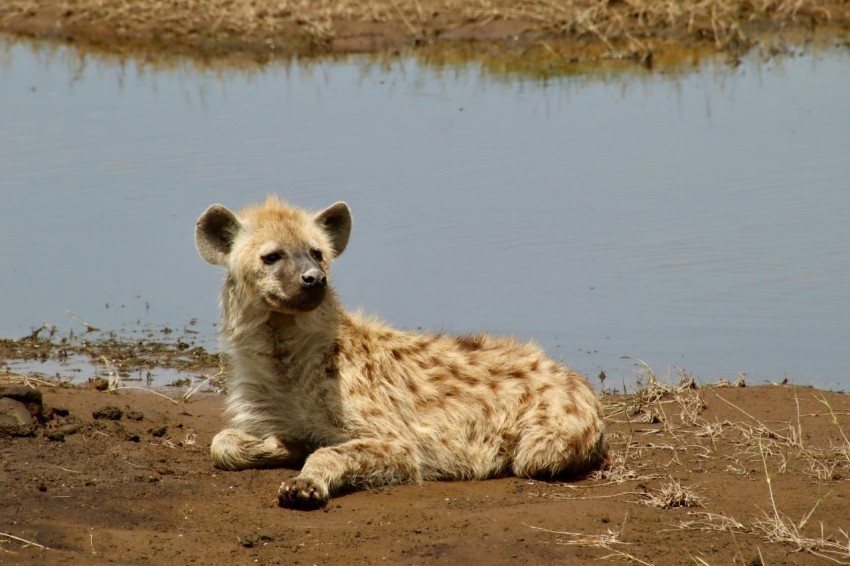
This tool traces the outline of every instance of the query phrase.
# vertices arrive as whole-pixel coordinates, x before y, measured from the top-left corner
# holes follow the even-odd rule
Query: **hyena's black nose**
[[[324,272],[316,268],[312,268],[301,274],[302,286],[306,288],[322,288],[327,286],[327,278]]]

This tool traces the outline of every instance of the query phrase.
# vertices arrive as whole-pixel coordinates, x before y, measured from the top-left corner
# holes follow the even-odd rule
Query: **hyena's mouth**
[[[314,310],[321,304],[325,297],[325,292],[324,288],[317,288],[307,291],[303,291],[292,297],[286,297],[275,294],[269,294],[264,297],[267,304],[275,310],[281,312],[289,314],[290,313],[308,312]]]

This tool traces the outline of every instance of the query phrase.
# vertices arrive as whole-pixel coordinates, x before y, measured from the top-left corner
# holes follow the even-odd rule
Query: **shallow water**
[[[633,381],[638,358],[662,375],[675,364],[707,382],[745,372],[750,383],[781,379],[833,388],[850,384],[850,77],[847,54],[809,55],[760,62],[755,56],[736,68],[707,64],[701,71],[675,77],[656,73],[569,77],[544,81],[492,76],[475,67],[433,69],[406,58],[380,65],[363,59],[269,66],[262,70],[215,72],[178,64],[166,69],[81,55],[70,49],[14,43],[0,57],[0,262],[0,336],[17,337],[45,322],[64,328],[82,328],[70,313],[106,329],[193,325],[202,341],[213,345],[220,272],[200,260],[193,243],[194,220],[213,201],[237,208],[272,193],[312,209],[347,200],[355,217],[354,234],[333,275],[344,303],[379,315],[397,326],[465,333],[482,328],[536,339],[556,357],[593,377],[604,369],[610,386]]]

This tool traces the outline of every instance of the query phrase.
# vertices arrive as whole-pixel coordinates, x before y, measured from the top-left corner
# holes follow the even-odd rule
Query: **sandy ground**
[[[506,478],[475,482],[431,482],[415,486],[396,486],[339,496],[325,510],[306,512],[278,508],[275,495],[281,480],[297,473],[293,470],[217,471],[208,457],[209,441],[221,426],[222,396],[198,393],[183,403],[140,390],[99,391],[91,387],[41,386],[43,406],[30,399],[29,409],[43,420],[30,436],[0,438],[0,564],[489,564],[580,564],[600,560],[644,564],[827,564],[825,557],[850,564],[847,534],[850,522],[850,395],[785,385],[750,387],[695,387],[652,384],[629,396],[605,396],[614,465],[610,470],[569,483]],[[181,390],[165,391],[177,399]]]

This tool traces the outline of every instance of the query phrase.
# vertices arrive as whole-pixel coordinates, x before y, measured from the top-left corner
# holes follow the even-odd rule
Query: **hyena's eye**
[[[323,255],[321,251],[316,249],[314,249],[310,251],[311,255],[316,261],[321,262],[322,262],[323,258]]]
[[[267,265],[271,265],[282,259],[282,254],[278,252],[274,252],[261,256],[263,263]]]

